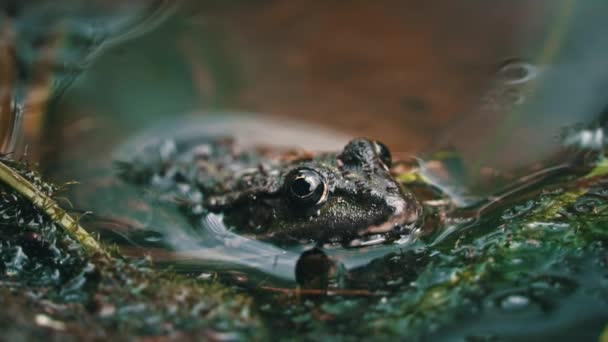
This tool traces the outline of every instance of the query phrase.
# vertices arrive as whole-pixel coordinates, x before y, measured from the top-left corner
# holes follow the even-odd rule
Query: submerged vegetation
[[[212,272],[201,275],[181,275],[169,270],[154,270],[150,259],[126,259],[114,247],[102,246],[104,253],[88,252],[77,235],[69,234],[42,209],[6,183],[0,184],[0,259],[0,302],[5,308],[0,316],[0,325],[5,337],[42,338],[50,333],[56,338],[128,338],[132,336],[165,336],[169,338],[205,338],[222,340],[259,339],[270,336],[293,338],[350,340],[367,336],[378,338],[497,340],[582,337],[598,340],[608,324],[608,187],[606,183],[607,163],[601,162],[585,176],[564,174],[531,187],[507,200],[483,207],[480,215],[466,215],[454,225],[425,236],[412,248],[378,258],[366,266],[348,271],[349,288],[328,293],[259,286],[246,293],[233,283],[217,280]],[[57,198],[58,188],[43,181],[23,164],[2,160],[44,194]]]

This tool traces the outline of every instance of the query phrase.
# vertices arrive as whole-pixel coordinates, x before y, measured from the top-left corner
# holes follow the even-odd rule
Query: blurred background
[[[558,158],[563,153],[564,136],[600,125],[608,100],[605,95],[608,85],[608,27],[604,25],[608,12],[606,1],[545,0],[532,2],[523,0],[417,1],[412,0],[352,1],[235,0],[229,2],[184,0],[179,2],[98,0],[91,2],[64,1],[67,5],[49,10],[48,1],[4,2],[7,19],[15,29],[61,27],[64,37],[57,47],[54,60],[63,65],[63,75],[54,69],[54,92],[62,96],[51,97],[38,112],[47,113],[28,125],[38,125],[21,143],[50,170],[61,170],[59,178],[72,178],[70,162],[106,156],[121,141],[159,120],[177,120],[181,117],[216,112],[254,112],[273,121],[289,118],[334,131],[336,135],[372,137],[384,141],[398,156],[423,155],[446,148],[457,152],[475,173],[485,169],[515,170]],[[69,35],[73,30],[93,35],[101,30],[105,33],[87,45]],[[86,62],[65,77],[69,56]],[[20,46],[37,41],[31,34],[12,37]],[[30,77],[27,82],[41,84],[40,77]],[[30,13],[46,13],[43,21]],[[10,45],[10,38],[3,38],[2,43]]]

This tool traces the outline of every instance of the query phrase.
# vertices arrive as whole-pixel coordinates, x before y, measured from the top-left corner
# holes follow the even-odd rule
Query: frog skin
[[[304,242],[335,242],[351,244],[371,236],[398,237],[409,232],[422,216],[422,206],[412,193],[400,187],[391,174],[391,155],[386,146],[377,141],[359,138],[350,141],[340,153],[299,153],[256,149],[242,150],[229,141],[200,143],[182,142],[169,149],[162,161],[154,163],[133,162],[122,165],[122,174],[125,179],[148,184],[166,183],[167,178],[178,184],[177,188],[199,191],[202,196],[189,196],[188,205],[192,212],[201,214],[210,213],[222,214],[225,224],[240,234],[252,235],[256,238],[282,244],[290,244]]]

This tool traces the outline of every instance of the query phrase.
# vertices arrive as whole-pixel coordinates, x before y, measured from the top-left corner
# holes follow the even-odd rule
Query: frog
[[[132,161],[119,163],[121,178],[132,183],[172,190],[189,214],[196,217],[212,214],[221,215],[224,224],[237,233],[281,245],[304,243],[338,243],[353,247],[378,237],[383,241],[391,241],[411,233],[419,223],[423,215],[423,206],[412,192],[402,186],[391,174],[393,162],[390,150],[380,141],[367,138],[353,138],[339,152],[314,152],[296,149],[282,150],[260,147],[244,147],[227,138],[201,141],[166,141],[143,152]]]

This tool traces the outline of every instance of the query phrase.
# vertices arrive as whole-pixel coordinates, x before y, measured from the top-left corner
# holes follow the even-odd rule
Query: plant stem
[[[87,251],[104,254],[106,253],[99,244],[96,239],[92,237],[89,233],[80,226],[76,219],[71,216],[62,208],[49,196],[43,192],[13,169],[0,160],[0,180],[28,199],[33,204],[44,212],[55,222],[64,229],[68,233],[83,245]]]

